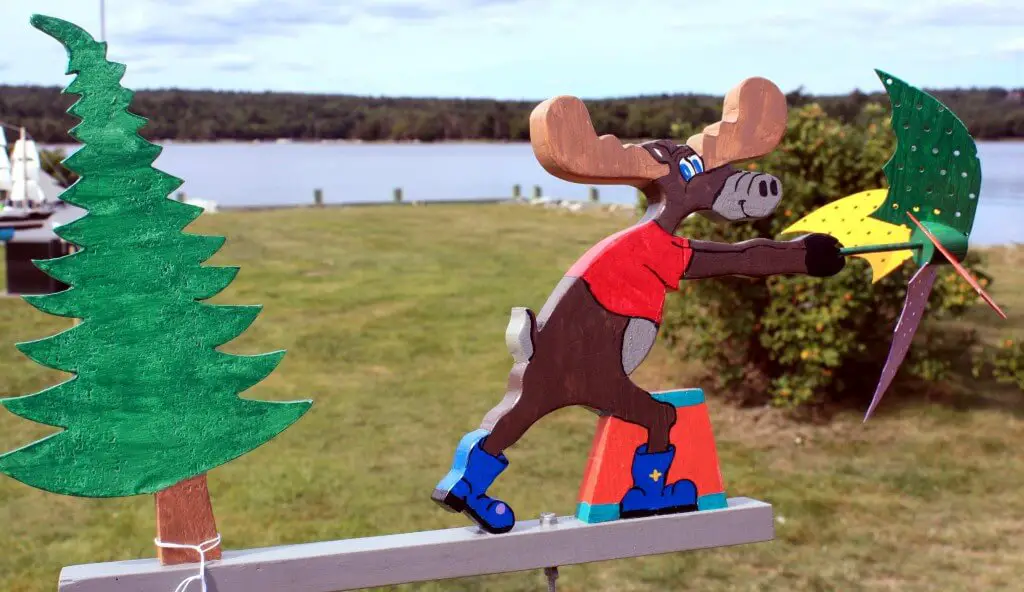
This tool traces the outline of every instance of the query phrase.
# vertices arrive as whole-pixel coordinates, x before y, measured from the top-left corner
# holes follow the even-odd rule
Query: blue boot
[[[698,497],[696,486],[692,481],[685,479],[666,485],[665,481],[675,454],[675,447],[671,445],[664,452],[648,453],[646,443],[638,448],[633,460],[631,472],[634,485],[625,495],[620,503],[620,517],[625,518],[676,513],[696,510]]]
[[[457,447],[451,470],[437,485],[431,497],[436,502],[448,511],[464,513],[477,523],[483,530],[496,534],[507,532],[516,524],[513,509],[502,501],[489,497],[485,492],[509,463],[504,454],[493,456],[483,450],[482,445],[489,432],[481,429],[465,435]]]

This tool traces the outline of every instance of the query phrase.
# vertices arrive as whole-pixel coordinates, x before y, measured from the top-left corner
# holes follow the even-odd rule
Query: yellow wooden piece
[[[906,242],[911,237],[911,229],[907,225],[900,226],[878,220],[870,216],[885,200],[887,193],[886,189],[876,189],[854,194],[835,201],[814,211],[783,230],[783,234],[802,232],[824,233],[835,237],[846,247]],[[913,250],[855,255],[868,261],[872,268],[873,283],[878,281],[899,267],[905,261],[913,257]]]

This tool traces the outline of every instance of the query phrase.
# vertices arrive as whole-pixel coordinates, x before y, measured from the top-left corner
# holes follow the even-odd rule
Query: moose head
[[[785,133],[787,109],[785,97],[776,85],[764,78],[748,78],[730,91],[725,98],[722,119],[680,144],[670,140],[656,140],[637,145],[624,145],[612,135],[597,136],[585,104],[574,96],[559,96],[545,101],[536,107],[530,118],[531,142],[537,159],[549,173],[566,181],[590,184],[622,184],[635,186],[645,193],[649,206],[646,218],[654,218],[671,233],[689,215],[698,212],[716,220],[739,221],[766,217],[774,211],[782,196],[782,186],[778,179],[769,174],[736,170],[730,165],[771,153]]]

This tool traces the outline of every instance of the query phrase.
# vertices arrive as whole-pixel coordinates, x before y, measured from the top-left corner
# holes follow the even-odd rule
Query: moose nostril
[[[770,187],[770,191],[772,195],[778,195],[779,193],[779,188],[777,180],[773,179],[771,182]]]
[[[759,184],[759,188],[760,194],[761,196],[766,197],[768,194],[768,185],[766,181],[762,180],[761,180]]]

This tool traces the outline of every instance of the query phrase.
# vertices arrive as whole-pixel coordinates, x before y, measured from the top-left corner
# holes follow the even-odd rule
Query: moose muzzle
[[[720,217],[732,221],[765,218],[773,212],[782,198],[782,186],[780,181],[772,175],[747,171],[735,173],[726,180],[720,193],[712,204],[712,211]]]

